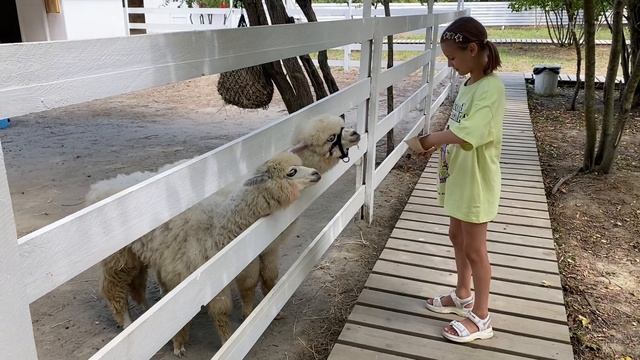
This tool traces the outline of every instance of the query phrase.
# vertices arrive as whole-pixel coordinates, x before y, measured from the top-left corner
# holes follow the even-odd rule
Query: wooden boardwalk
[[[496,337],[466,345],[450,343],[441,337],[441,329],[456,316],[432,313],[423,306],[427,297],[446,293],[456,285],[453,249],[448,239],[448,219],[437,203],[435,187],[437,165],[435,161],[426,168],[392,233],[363,290],[330,356],[329,360],[416,359],[573,359],[565,310],[538,155],[527,103],[523,74],[502,75],[506,85],[507,94],[502,161],[503,184],[499,215],[489,226],[488,245],[493,273],[490,308]]]

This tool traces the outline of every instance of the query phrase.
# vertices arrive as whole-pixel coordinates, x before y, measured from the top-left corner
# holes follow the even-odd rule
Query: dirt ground
[[[587,174],[575,177],[565,183],[555,195],[550,195],[550,191],[559,179],[579,168],[582,163],[585,132],[582,111],[567,111],[572,89],[562,89],[558,96],[547,98],[538,97],[529,89],[529,102],[540,154],[554,235],[556,242],[571,335],[576,359],[640,359],[640,249],[640,111],[633,114],[623,137],[614,172],[608,175]],[[578,108],[582,108],[582,96]]]
[[[211,150],[285,115],[284,105],[277,95],[268,110],[243,110],[223,104],[215,89],[216,77],[201,78],[135,93],[15,118],[10,129],[0,131],[19,236],[24,235],[87,206],[82,200],[91,183],[117,175],[143,170],[154,170],[164,164],[195,156]],[[286,318],[273,322],[248,356],[252,359],[317,359],[326,357],[391,230],[424,166],[420,160],[403,159],[382,184],[376,194],[376,219],[371,227],[360,221],[349,225],[283,309]],[[43,359],[86,359],[118,334],[119,330],[98,291],[98,271],[94,266],[32,304],[31,310],[39,357]],[[282,248],[281,275],[288,268],[323,226],[354,192],[355,176],[351,170],[302,215],[299,234]],[[194,320],[186,359],[210,359],[220,345],[211,321],[202,310]],[[396,88],[396,105],[419,87],[420,77],[415,75]],[[357,71],[345,73],[337,69],[334,73],[340,86],[344,87],[357,79]],[[396,139],[400,139],[419,116],[419,111],[414,111],[396,130]],[[153,282],[146,295],[153,304],[162,294]],[[174,359],[168,343],[153,359]],[[378,146],[379,159],[386,146],[383,140]],[[143,310],[134,306],[131,310],[136,317]],[[235,314],[235,325],[239,324],[239,315]],[[385,101],[380,102],[381,109],[386,109]],[[439,118],[447,117],[444,109]]]

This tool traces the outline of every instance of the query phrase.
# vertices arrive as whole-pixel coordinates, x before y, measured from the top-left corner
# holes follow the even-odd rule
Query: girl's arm
[[[459,144],[461,145],[466,143],[465,141],[457,136],[449,130],[442,131],[436,132],[423,136],[419,138],[420,143],[424,149],[430,149],[437,146],[445,144]]]

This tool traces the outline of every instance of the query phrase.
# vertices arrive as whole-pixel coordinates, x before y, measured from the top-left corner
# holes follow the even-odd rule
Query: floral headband
[[[447,40],[453,40],[457,43],[462,42],[463,40],[463,36],[461,33],[449,32],[451,31],[447,31],[443,33],[442,38],[442,39]],[[487,41],[486,39],[481,42],[484,44],[486,44],[488,40]]]

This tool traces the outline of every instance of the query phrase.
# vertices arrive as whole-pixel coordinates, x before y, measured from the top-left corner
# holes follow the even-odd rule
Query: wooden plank
[[[542,175],[541,171],[537,170],[517,169],[509,168],[501,167],[502,178],[518,179],[525,180],[537,180],[542,181]],[[430,164],[424,171],[423,173],[428,174],[437,174],[438,172],[437,168],[433,165]]]
[[[502,187],[501,197],[509,198],[514,199],[531,201],[540,202],[547,202],[546,196],[541,189],[528,189],[521,187],[516,187],[506,185]],[[436,191],[436,185],[431,185],[416,183],[415,190]],[[532,192],[537,192],[533,195]],[[518,194],[517,196],[513,194]]]
[[[410,360],[410,358],[392,355],[379,352],[356,347],[339,343],[336,343],[332,349],[330,354],[328,360],[399,360]]]
[[[541,170],[535,169],[537,170],[524,169],[520,168],[520,169],[516,168],[514,169],[505,167],[501,167],[501,170],[502,174],[512,174],[527,175],[531,176],[542,177],[542,173]]]
[[[516,141],[528,143],[535,143],[537,144],[535,137],[532,136],[534,135],[524,135],[510,134],[506,134],[505,137],[506,138],[510,141]]]
[[[427,268],[418,264],[414,265],[398,263],[384,260],[380,260],[374,265],[373,273],[381,275],[397,277],[455,287],[457,283],[457,276],[455,271],[449,271]],[[523,284],[500,280],[492,280],[491,285],[491,293],[495,294],[515,297],[525,299],[552,303],[560,305],[564,305],[563,294],[561,289],[559,289],[528,284]]]
[[[537,286],[541,286],[545,283],[552,288],[561,289],[560,280],[557,275],[496,265],[492,265],[492,279],[527,284]],[[452,272],[456,272],[456,267],[453,259],[421,254],[417,254],[391,249],[384,249],[380,256],[380,259],[395,262],[421,266],[444,271]]]
[[[451,344],[442,340],[435,340],[427,338],[407,335],[384,330],[347,323],[339,337],[338,342],[350,344],[359,344],[368,348],[386,351],[413,358],[426,359],[456,360],[461,358],[478,359],[480,360],[523,359],[522,357],[468,347],[457,346],[455,352],[452,351]]]
[[[487,240],[488,252],[512,255],[523,257],[533,258],[553,261],[557,260],[555,252],[553,249],[546,249],[527,246],[526,244],[506,244],[489,240]],[[393,229],[391,236],[394,238],[429,243],[452,247],[451,241],[447,235],[428,233],[403,229]]]
[[[500,208],[497,217],[491,222],[528,226],[549,229],[551,226],[549,219],[537,217],[525,217],[518,214],[501,214]],[[404,210],[419,213],[437,215],[446,217],[447,215],[443,207],[439,206],[432,206],[412,203],[408,203]],[[517,211],[513,211],[513,213],[517,213]]]
[[[539,167],[539,163],[540,164],[538,160],[524,159],[504,158],[503,156],[500,161],[501,164],[510,164],[517,165],[534,166]]]
[[[541,167],[540,167],[539,163],[525,164],[514,164],[501,162],[501,169],[527,170],[541,171]]]
[[[513,182],[515,180],[506,181],[502,179],[502,190],[504,191],[521,193],[537,195],[545,195],[545,193],[543,185],[539,183],[535,183],[535,186],[528,186],[531,184],[525,181]],[[431,190],[435,191],[435,185],[436,183],[435,178],[425,178],[421,177],[417,184],[429,186],[433,186],[433,189],[429,188],[421,188],[421,190]]]
[[[537,149],[537,144],[535,141],[531,141],[514,139],[505,139],[503,142],[503,147],[520,148],[524,148],[528,149],[535,148]]]
[[[488,225],[488,230],[491,231],[513,234],[525,234],[536,237],[545,238],[552,242],[552,236],[550,228],[544,228],[525,226],[505,223],[491,222]],[[400,219],[407,220],[416,221],[439,225],[444,225],[448,226],[449,222],[449,217],[436,215],[415,213],[407,211],[403,211],[400,216]]]
[[[529,209],[517,208],[506,206],[503,199],[501,199],[498,214],[519,216],[523,217],[545,219],[549,219],[548,211],[544,210],[533,210]],[[433,213],[444,215],[444,209],[440,206],[438,198],[426,198],[422,197],[412,196],[408,201],[408,203],[429,206],[433,208],[433,211],[437,211],[435,210],[440,208],[441,212],[435,212]]]
[[[503,185],[538,188],[541,189],[545,189],[544,185],[541,177],[531,177],[521,176],[510,174],[503,174],[501,180]],[[437,184],[438,177],[435,173],[429,172],[424,172],[420,179],[421,182],[425,184]]]
[[[490,294],[490,302],[489,311],[503,313],[559,323],[566,323],[566,316],[565,309],[563,305],[552,304],[515,298],[501,295]],[[385,291],[417,297],[425,299],[438,294],[448,294],[452,287],[393,277],[385,276],[377,274],[371,274],[365,285],[366,288]]]
[[[554,249],[554,244],[552,240],[548,239],[519,234],[510,234],[501,232],[497,232],[489,230],[487,234],[489,240],[510,244],[530,245],[530,246],[548,249]],[[397,223],[398,228],[425,232],[448,235],[449,232],[448,225],[440,224],[434,224],[408,220],[400,219]]]
[[[506,206],[510,207],[537,210],[547,211],[548,209],[547,204],[542,202],[534,202],[523,200],[515,194],[511,193],[501,193],[500,206]],[[438,197],[434,191],[414,190],[412,196],[427,198],[432,198],[437,199]]]
[[[491,253],[489,256],[491,264],[522,269],[549,273],[550,274],[558,274],[558,267],[555,261],[542,260],[510,255]],[[456,258],[452,247],[445,246],[391,238],[386,244],[386,248],[395,250],[442,257],[446,257],[452,259]]]
[[[508,179],[502,179],[502,184],[504,185],[517,186],[521,187],[523,186],[527,186],[544,190],[545,189],[544,184],[540,181],[535,182],[531,181],[522,180]]]
[[[428,318],[360,305],[356,305],[352,313],[349,317],[349,321],[374,327],[387,329],[393,331],[400,331],[418,336],[424,336],[436,339],[440,338],[442,329],[448,322],[444,319],[438,319]],[[572,355],[571,347],[566,344],[529,337],[525,335],[518,335],[505,332],[495,329],[496,336],[491,339],[474,343],[474,348],[510,353],[518,355],[555,359],[560,357],[566,359],[568,355]]]
[[[512,159],[533,160],[535,160],[539,162],[539,157],[537,153],[538,152],[515,152],[511,150],[506,150],[501,153],[501,158]]]
[[[535,187],[543,188],[543,179],[541,175],[541,172],[531,171],[512,169],[501,169],[502,180],[516,180],[522,182],[536,182],[540,183]],[[438,179],[437,171],[433,169],[428,169],[423,172],[422,178],[427,179]]]
[[[500,313],[492,313],[492,317],[494,330],[505,331],[516,334],[521,334],[537,338],[545,339],[567,345],[571,353],[571,348],[568,329],[565,324],[559,324]],[[399,311],[420,316],[442,319],[448,321],[455,319],[459,319],[459,317],[453,314],[440,314],[429,311],[424,305],[424,300],[411,297],[368,289],[364,289],[358,299],[357,303],[389,310],[394,311]]]

